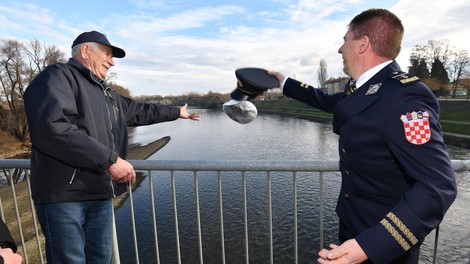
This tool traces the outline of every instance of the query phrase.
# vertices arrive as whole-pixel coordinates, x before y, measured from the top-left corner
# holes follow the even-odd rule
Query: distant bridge
[[[190,97],[186,98],[170,97],[163,97],[165,98],[152,97],[148,98],[144,101],[147,103],[156,103],[160,104],[176,106],[181,106],[185,104],[183,103],[188,103],[189,106],[193,108],[196,107],[198,108],[211,109],[219,108],[224,102],[220,100],[220,98],[216,96],[208,96],[206,97]]]

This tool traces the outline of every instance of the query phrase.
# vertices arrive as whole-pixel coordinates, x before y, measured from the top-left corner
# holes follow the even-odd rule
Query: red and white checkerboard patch
[[[405,136],[407,140],[411,143],[416,145],[420,145],[425,143],[429,141],[431,137],[431,131],[429,123],[429,114],[425,111],[426,112],[418,111],[418,112],[414,111],[411,113],[407,113],[406,115],[402,115],[400,119],[401,119],[404,125]]]

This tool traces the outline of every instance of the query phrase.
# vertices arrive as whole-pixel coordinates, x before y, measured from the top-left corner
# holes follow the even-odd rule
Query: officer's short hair
[[[400,52],[402,39],[403,38],[404,28],[400,19],[393,13],[385,9],[368,9],[354,17],[348,25],[351,32],[353,31],[354,39],[358,39],[364,36],[368,36],[372,46],[372,50],[380,56],[390,59],[395,59]]]

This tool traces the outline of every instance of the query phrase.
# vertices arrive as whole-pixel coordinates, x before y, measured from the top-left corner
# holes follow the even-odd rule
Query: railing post
[[[437,252],[438,248],[439,232],[439,225],[435,230],[435,236],[434,247],[433,260],[433,264],[436,264],[437,262]]]
[[[171,182],[172,188],[173,202],[173,206],[175,221],[176,244],[177,248],[177,254],[178,264],[181,264],[181,253],[180,244],[179,229],[178,212],[177,208],[176,191],[176,187],[174,171],[172,169],[171,174],[171,178],[172,184]]]
[[[273,233],[272,231],[273,227],[272,202],[272,180],[270,171],[267,172],[268,190],[268,203],[269,209],[268,207],[269,215],[269,224],[268,222],[269,228],[269,244],[270,260],[270,264],[273,264]]]
[[[219,201],[220,221],[221,244],[222,260],[222,264],[225,264],[225,248],[224,227],[223,208],[223,204],[222,189],[221,174],[219,170],[217,173],[218,179],[218,183]]]
[[[319,207],[320,221],[320,251],[323,247],[324,241],[324,199],[323,180],[323,172],[320,172],[319,179],[319,187],[320,203]]]
[[[200,204],[199,197],[198,178],[197,173],[198,172],[194,171],[194,182],[195,192],[196,206],[197,226],[198,235],[199,253],[199,258],[200,264],[203,264],[203,252],[202,235],[201,226],[200,211],[200,207],[199,202]]]
[[[245,171],[242,171],[243,190],[243,194],[244,214],[244,223],[245,243],[245,252],[246,254],[245,259],[245,263],[248,264],[249,262],[249,244],[248,225],[248,218],[247,213],[248,215],[247,202],[246,182],[246,178]]]
[[[294,264],[298,264],[298,217],[297,198],[297,175],[296,171],[294,171],[293,176],[293,197],[294,217]]]
[[[114,208],[112,211],[113,233],[113,248],[112,263],[115,264],[120,264],[120,258],[118,241],[117,234],[115,219]]]

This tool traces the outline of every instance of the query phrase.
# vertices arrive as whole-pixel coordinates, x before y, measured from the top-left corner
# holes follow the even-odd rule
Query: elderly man
[[[196,113],[188,114],[186,104],[182,108],[155,104],[144,104],[122,96],[107,86],[105,80],[108,70],[115,65],[114,58],[123,58],[125,54],[124,50],[110,44],[106,36],[96,31],[81,33],[72,43],[72,57],[66,64],[60,63],[46,67],[31,83],[24,94],[25,107],[32,142],[31,175],[32,193],[41,227],[46,239],[46,250],[48,263],[110,263],[112,256],[112,198],[124,191],[128,182],[134,182],[136,175],[132,165],[126,161],[128,140],[127,135],[127,127],[145,125],[174,120],[179,118],[199,120],[200,116]]]

